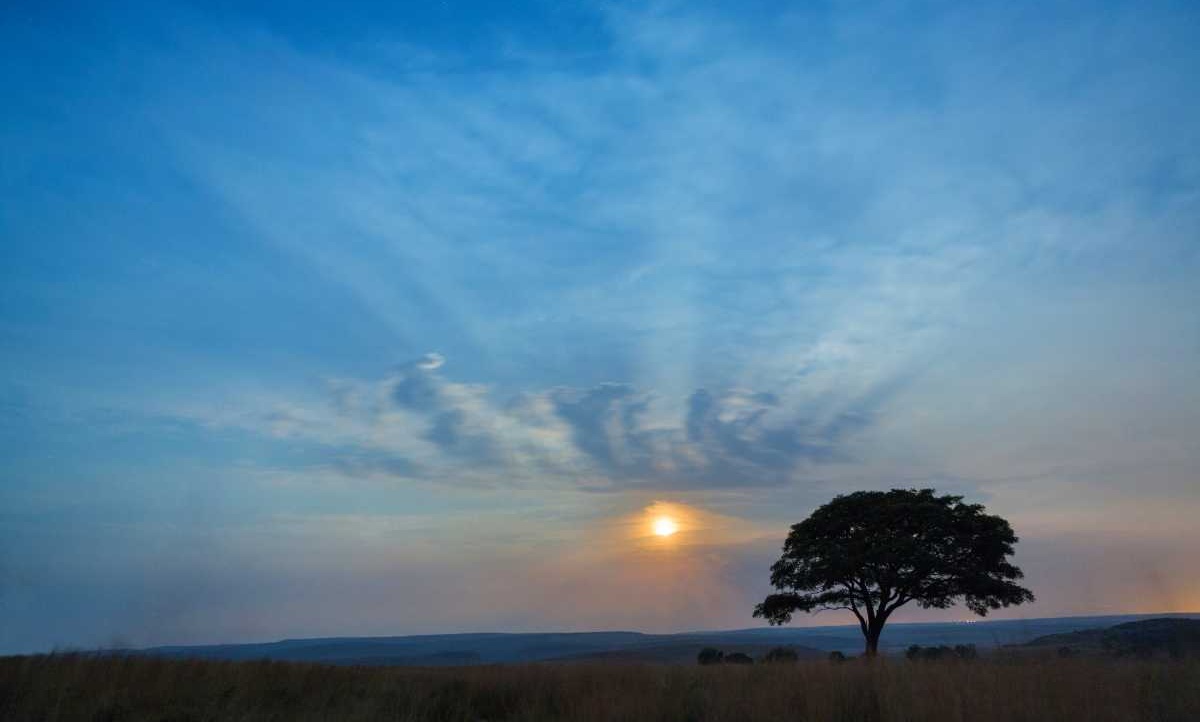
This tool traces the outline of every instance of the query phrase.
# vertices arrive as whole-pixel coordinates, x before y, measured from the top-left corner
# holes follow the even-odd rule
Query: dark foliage
[[[767,652],[761,660],[765,663],[795,663],[799,660],[799,656],[796,651],[785,647],[777,647]]]
[[[895,489],[888,492],[860,492],[838,496],[791,529],[780,558],[772,567],[771,582],[778,591],[756,607],[753,614],[777,625],[789,622],[793,613],[843,608],[855,614],[865,638],[867,655],[875,655],[885,622],[895,610],[911,601],[925,608],[947,608],[961,600],[976,614],[1033,600],[1033,594],[1013,581],[1022,578],[1022,572],[1008,561],[1017,539],[1006,519],[985,514],[983,505],[964,504],[960,495],[937,496],[932,489],[914,490]]]
[[[946,645],[930,646],[912,645],[906,651],[906,658],[912,661],[927,661],[951,659],[964,660],[972,660],[977,658],[977,651],[974,645],[964,645],[960,644],[952,647]]]
[[[697,657],[698,664],[705,665],[720,664],[724,659],[724,652],[710,647],[701,650]]]
[[[724,664],[753,664],[754,662],[753,658],[743,653],[735,652],[724,656]]]

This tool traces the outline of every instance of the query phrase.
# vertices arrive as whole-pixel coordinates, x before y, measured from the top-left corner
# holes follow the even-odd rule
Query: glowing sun
[[[675,521],[668,517],[660,517],[653,522],[653,531],[656,536],[667,537],[675,534],[678,530],[678,526]]]

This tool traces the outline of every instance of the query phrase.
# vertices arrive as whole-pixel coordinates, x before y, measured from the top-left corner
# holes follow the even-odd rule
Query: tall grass
[[[49,655],[0,658],[0,719],[12,722],[70,720],[198,721],[203,720],[520,720],[639,721],[810,720],[824,722],[1003,722],[1085,720],[1122,722],[1200,720],[1200,661],[1075,659],[1027,659],[913,663],[892,659],[871,664],[810,662],[799,664],[713,667],[627,664],[546,664],[455,668],[355,668],[272,662],[221,662],[79,655]]]

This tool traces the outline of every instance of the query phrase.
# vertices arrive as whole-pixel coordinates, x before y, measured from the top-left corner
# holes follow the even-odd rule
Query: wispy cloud
[[[817,464],[849,460],[849,443],[857,432],[870,424],[886,394],[864,396],[854,410],[835,413],[766,392],[696,389],[688,396],[679,417],[669,413],[678,403],[659,404],[656,395],[623,383],[606,383],[584,388],[558,387],[504,397],[485,385],[454,382],[445,373],[454,365],[438,354],[428,354],[375,381],[340,379],[331,383],[328,402],[309,405],[288,404],[214,418],[201,408],[191,411],[198,418],[325,446],[327,463],[347,473],[416,481],[469,485],[568,488],[589,490],[743,488],[780,485],[795,481]]]

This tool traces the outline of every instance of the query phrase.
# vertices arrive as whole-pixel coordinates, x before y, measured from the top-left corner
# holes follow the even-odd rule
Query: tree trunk
[[[869,635],[866,639],[866,643],[864,655],[867,657],[874,657],[877,655],[878,641],[878,635],[871,636]]]
[[[882,629],[882,624],[869,626],[865,633],[865,647],[864,656],[870,658],[876,657],[878,653],[878,644]]]

